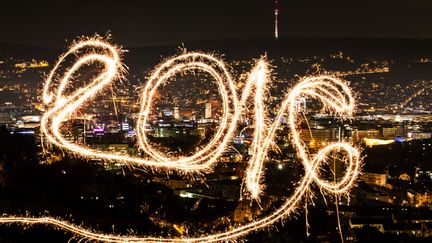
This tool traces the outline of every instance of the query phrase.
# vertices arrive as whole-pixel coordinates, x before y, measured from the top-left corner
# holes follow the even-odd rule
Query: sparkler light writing
[[[49,217],[29,217],[7,216],[0,218],[0,223],[48,224],[73,233],[87,240],[118,242],[210,242],[229,241],[245,235],[252,231],[264,228],[290,216],[295,210],[308,189],[313,182],[324,191],[338,195],[347,193],[355,181],[359,173],[361,160],[359,151],[348,143],[342,142],[333,143],[323,148],[314,154],[310,154],[301,139],[298,129],[300,113],[296,108],[296,102],[300,97],[320,100],[325,109],[339,117],[350,116],[355,108],[353,96],[350,89],[344,81],[329,76],[321,76],[305,78],[293,87],[284,99],[271,125],[267,120],[267,114],[264,102],[266,86],[269,81],[270,70],[265,58],[261,58],[250,73],[241,95],[237,94],[235,83],[225,64],[212,55],[194,52],[186,53],[167,60],[157,67],[150,77],[143,90],[141,109],[136,128],[139,147],[147,157],[135,157],[107,153],[79,146],[64,139],[60,131],[62,123],[73,117],[73,113],[88,102],[111,83],[122,77],[123,67],[118,49],[99,38],[93,38],[76,43],[60,59],[46,80],[43,95],[43,101],[47,108],[41,120],[41,130],[48,142],[80,156],[120,162],[126,165],[155,168],[161,170],[179,170],[185,173],[197,173],[209,171],[228,146],[236,130],[238,122],[246,106],[252,104],[253,108],[245,111],[253,113],[253,141],[251,145],[252,155],[248,162],[245,181],[245,194],[251,198],[258,200],[263,190],[263,168],[265,160],[283,116],[287,116],[291,140],[305,169],[305,174],[292,195],[288,197],[280,208],[266,216],[227,231],[198,237],[173,238],[141,237],[97,233],[60,219]],[[172,76],[190,70],[196,70],[208,73],[216,82],[222,101],[222,114],[219,127],[211,141],[196,153],[187,157],[170,157],[154,149],[150,144],[144,129],[148,122],[156,90]],[[343,154],[347,169],[340,181],[331,182],[320,178],[319,169],[333,153]],[[87,85],[66,94],[65,90],[72,81],[75,74],[84,66],[94,63],[103,64],[104,70]],[[83,55],[62,76],[57,73],[66,58],[72,55]],[[252,103],[247,101],[253,99]]]

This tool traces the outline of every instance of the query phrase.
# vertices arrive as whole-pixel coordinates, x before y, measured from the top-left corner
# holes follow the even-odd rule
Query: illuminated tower
[[[274,0],[275,5],[274,12],[275,19],[274,26],[274,36],[277,41],[279,35],[278,30],[278,16],[279,12],[278,5],[278,0]]]
[[[179,120],[180,118],[180,111],[178,106],[175,106],[174,109],[174,119]]]

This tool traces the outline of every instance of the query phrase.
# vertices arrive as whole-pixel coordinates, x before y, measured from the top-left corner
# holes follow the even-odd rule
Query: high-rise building
[[[130,127],[129,123],[128,122],[126,118],[125,121],[121,123],[121,131],[129,131]]]
[[[207,102],[205,106],[205,119],[211,119],[212,117],[212,106],[211,102]]]
[[[174,107],[174,113],[173,116],[174,114],[174,119],[179,120],[180,118],[180,111],[178,106]]]

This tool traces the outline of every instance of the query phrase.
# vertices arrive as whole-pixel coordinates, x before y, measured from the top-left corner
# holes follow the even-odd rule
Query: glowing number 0
[[[331,193],[337,194],[346,193],[350,188],[358,175],[360,167],[360,158],[359,151],[347,143],[341,142],[330,144],[313,155],[309,154],[297,131],[298,113],[295,102],[301,97],[308,97],[320,100],[326,109],[339,116],[351,115],[355,107],[351,91],[345,82],[332,77],[322,76],[306,78],[293,87],[283,101],[273,124],[268,125],[265,119],[267,114],[264,103],[265,89],[269,74],[268,63],[263,59],[258,60],[250,74],[239,99],[234,82],[224,63],[211,55],[200,53],[186,53],[163,62],[151,75],[143,90],[141,109],[136,128],[139,146],[149,159],[104,153],[71,143],[62,137],[60,130],[61,124],[75,111],[114,81],[120,78],[123,72],[123,65],[117,48],[97,37],[74,44],[60,59],[46,80],[43,93],[43,100],[47,108],[41,120],[41,130],[49,143],[85,157],[98,158],[141,166],[170,170],[180,170],[186,173],[204,172],[209,170],[225,150],[235,131],[237,122],[249,98],[253,98],[253,118],[254,132],[251,147],[253,153],[249,160],[245,181],[245,192],[248,197],[258,200],[262,189],[261,185],[264,160],[275,135],[278,124],[284,114],[288,114],[288,123],[291,134],[291,140],[305,169],[305,174],[292,196],[286,199],[283,205],[268,216],[224,232],[193,238],[170,239],[153,237],[136,237],[96,233],[65,221],[49,217],[21,217],[9,216],[0,218],[0,223],[45,224],[50,224],[89,240],[116,242],[212,242],[233,240],[250,232],[270,225],[290,215],[294,210],[312,182]],[[154,94],[158,87],[175,74],[188,70],[199,70],[207,73],[215,79],[222,101],[222,114],[219,127],[211,141],[196,153],[188,157],[172,158],[154,150],[150,145],[144,129],[151,111]],[[339,182],[330,182],[319,178],[317,171],[330,152],[346,152],[346,172]],[[102,63],[105,69],[85,87],[78,89],[65,96],[64,92],[76,72],[82,67],[92,63]],[[72,55],[83,55],[59,78],[58,73],[66,58]]]

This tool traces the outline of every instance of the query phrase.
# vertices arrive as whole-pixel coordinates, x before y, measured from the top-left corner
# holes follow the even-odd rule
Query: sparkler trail
[[[205,170],[210,168],[216,161],[224,151],[230,140],[236,128],[237,119],[239,118],[240,112],[234,83],[227,69],[223,63],[210,55],[199,53],[187,53],[171,59],[162,64],[151,76],[144,89],[141,110],[137,126],[138,139],[140,148],[161,166],[175,164],[174,169],[180,169],[187,172]],[[151,111],[153,101],[153,97],[158,87],[174,75],[189,70],[196,70],[206,72],[214,78],[217,84],[222,100],[222,105],[223,109],[220,126],[211,141],[203,148],[191,156],[187,157],[173,159],[162,154],[154,150],[149,143],[144,128],[148,121],[148,117]]]
[[[0,223],[41,224],[51,225],[70,232],[84,239],[91,240],[123,243],[128,242],[209,242],[232,241],[253,231],[267,227],[289,216],[294,212],[312,183],[316,184],[324,191],[337,195],[346,194],[357,178],[360,168],[360,155],[358,150],[347,143],[341,142],[333,143],[321,149],[315,154],[310,154],[307,148],[300,138],[298,127],[301,115],[296,108],[298,97],[318,99],[328,111],[340,117],[350,116],[355,108],[353,96],[347,84],[339,79],[323,76],[305,78],[291,89],[283,101],[273,123],[269,125],[264,99],[270,71],[268,64],[264,58],[257,61],[256,65],[249,75],[244,89],[239,100],[234,82],[225,64],[212,55],[194,52],[183,54],[165,61],[153,72],[144,88],[140,113],[136,128],[139,147],[149,159],[104,153],[69,142],[63,138],[60,129],[62,124],[72,117],[74,111],[85,105],[108,85],[121,78],[123,71],[123,65],[117,48],[98,38],[94,38],[74,44],[69,51],[62,56],[48,77],[43,92],[43,100],[47,108],[41,120],[41,130],[49,143],[81,156],[121,162],[126,165],[155,168],[162,170],[178,170],[188,173],[207,172],[224,152],[233,136],[239,119],[246,106],[248,99],[253,98],[253,108],[245,111],[253,113],[253,140],[251,147],[253,152],[248,164],[245,181],[245,192],[250,198],[258,200],[262,192],[263,168],[267,153],[274,139],[281,118],[287,114],[291,140],[305,169],[305,174],[291,196],[287,198],[281,207],[266,216],[225,232],[197,237],[174,238],[140,237],[96,233],[63,220],[47,217],[40,218],[7,216],[0,218]],[[171,76],[190,70],[197,70],[210,74],[215,80],[222,99],[222,114],[220,125],[213,138],[208,144],[191,156],[172,158],[152,148],[145,133],[144,126],[148,123],[155,93],[159,86],[166,83]],[[345,156],[346,170],[341,180],[332,182],[320,178],[319,170],[329,157],[334,153]],[[93,63],[103,63],[104,70],[86,86],[77,89],[69,94],[65,94],[65,89],[73,80],[74,75],[84,66]],[[71,55],[83,55],[62,76],[57,73],[66,58]]]

